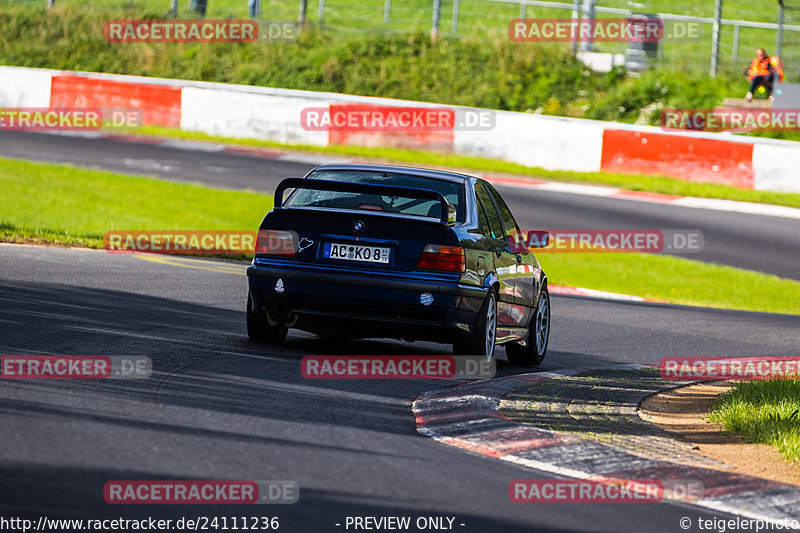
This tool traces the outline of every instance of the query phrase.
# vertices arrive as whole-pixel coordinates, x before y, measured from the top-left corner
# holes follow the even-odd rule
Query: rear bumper
[[[387,272],[368,268],[347,269],[337,266],[303,264],[292,261],[258,258],[247,270],[249,288],[255,312],[283,317],[297,315],[298,321],[293,327],[324,334],[341,334],[356,337],[389,337],[450,342],[471,332],[488,289],[461,283],[457,274]]]

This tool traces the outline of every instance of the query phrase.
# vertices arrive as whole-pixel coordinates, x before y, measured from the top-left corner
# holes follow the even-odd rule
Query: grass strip
[[[121,230],[255,230],[273,205],[272,196],[251,192],[216,189],[189,183],[177,183],[151,178],[137,177],[96,170],[80,169],[64,165],[36,163],[0,158],[0,188],[5,193],[0,196],[0,239],[7,242],[35,242],[101,248],[104,233],[114,229]]]
[[[744,436],[758,443],[764,443],[775,447],[786,460],[800,464],[800,379],[777,379],[773,380],[742,382],[728,392],[720,396],[709,413],[709,420],[720,423],[728,430]]]
[[[660,300],[677,304],[793,314],[800,314],[800,282],[754,271],[707,263],[685,258],[665,255],[630,253],[540,253],[536,255],[551,284],[590,288]]]

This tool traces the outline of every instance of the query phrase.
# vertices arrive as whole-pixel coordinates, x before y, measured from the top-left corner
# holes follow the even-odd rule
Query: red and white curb
[[[617,301],[641,302],[662,303],[668,303],[667,301],[611,292],[585,288],[581,288],[557,285],[552,284],[548,284],[549,293],[553,294],[575,296]]]
[[[565,477],[596,481],[632,479],[657,479],[665,481],[698,480],[704,484],[703,498],[691,501],[666,491],[665,498],[743,517],[784,525],[786,520],[800,520],[800,487],[743,475],[643,458],[603,444],[513,421],[497,412],[500,400],[514,389],[527,384],[602,370],[641,370],[649,367],[642,365],[614,365],[571,369],[510,376],[427,392],[415,398],[412,406],[418,432],[442,443],[485,456]]]
[[[603,186],[549,181],[537,179],[483,176],[485,179],[495,184],[543,191],[654,203],[665,205],[796,219],[800,219],[800,209],[786,206],[706,198],[677,196],[665,194],[635,191]],[[233,145],[215,142],[174,139],[138,134],[122,134],[95,132],[54,132],[51,134],[107,139],[125,142],[145,143],[191,151],[218,152],[284,161],[307,163],[311,165],[364,162],[365,158],[321,155],[243,145]]]

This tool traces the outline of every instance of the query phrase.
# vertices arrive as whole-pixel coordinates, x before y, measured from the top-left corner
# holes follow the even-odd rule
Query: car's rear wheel
[[[247,329],[249,338],[254,341],[276,344],[282,344],[287,336],[288,329],[285,325],[279,324],[272,326],[267,320],[266,316],[257,314],[253,311],[252,298],[248,293],[247,310]]]
[[[453,353],[457,355],[477,355],[483,357],[487,360],[491,360],[494,356],[496,337],[497,315],[497,297],[494,290],[490,290],[481,309],[476,325],[471,335],[465,339],[458,341],[453,344]]]
[[[528,366],[537,366],[541,364],[545,357],[549,341],[550,321],[550,303],[549,294],[546,288],[540,293],[535,315],[530,319],[527,345],[523,346],[517,343],[506,344],[506,352],[509,362],[517,365]]]

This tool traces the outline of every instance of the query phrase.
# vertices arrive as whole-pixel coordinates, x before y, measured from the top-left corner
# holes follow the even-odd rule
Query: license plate
[[[377,263],[381,263],[385,264],[389,262],[390,252],[390,248],[386,247],[377,247],[351,244],[325,243],[323,250],[323,257],[331,259]]]

